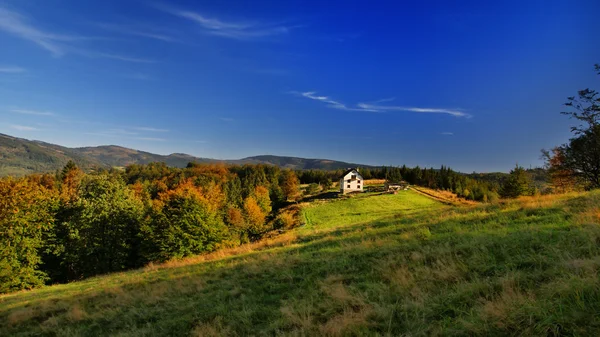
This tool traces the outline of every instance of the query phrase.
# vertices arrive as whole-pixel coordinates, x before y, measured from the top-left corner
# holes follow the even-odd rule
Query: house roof
[[[351,168],[347,170],[340,176],[339,180],[340,179],[344,178],[347,174],[353,171],[355,171],[359,174],[361,173],[359,173],[357,168]]]

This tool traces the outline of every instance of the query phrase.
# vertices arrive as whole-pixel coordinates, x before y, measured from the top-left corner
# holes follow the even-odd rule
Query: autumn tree
[[[578,96],[569,97],[566,104],[570,111],[561,112],[580,123],[570,128],[575,137],[570,139],[568,143],[562,145],[552,150],[554,156],[560,156],[554,161],[560,163],[560,167],[555,165],[557,171],[570,175],[571,179],[583,182],[586,188],[591,189],[600,188],[600,94],[597,90],[586,89],[578,91]],[[600,65],[595,65],[595,69],[600,75]]]
[[[542,150],[542,157],[546,162],[545,167],[548,173],[553,191],[557,193],[565,193],[573,190],[577,190],[580,185],[576,176],[565,164],[565,153],[559,148],[553,148],[551,152],[546,150]]]
[[[290,200],[294,201],[298,198],[299,194],[299,180],[295,172],[289,169],[282,172],[281,181],[281,188],[284,196],[286,200]]]
[[[40,184],[24,179],[15,180],[10,178],[0,179],[0,293],[23,289],[27,289],[42,285],[48,277],[39,267],[41,260],[40,252],[44,244],[43,239],[44,233],[51,230],[54,220],[53,212],[55,199],[50,191]]]
[[[151,213],[150,222],[142,227],[143,247],[144,256],[149,261],[165,261],[172,258],[178,258],[215,250],[221,242],[227,238],[228,230],[211,201],[211,199],[206,197],[201,190],[188,180],[182,183],[174,189],[160,194],[158,199],[154,203]]]

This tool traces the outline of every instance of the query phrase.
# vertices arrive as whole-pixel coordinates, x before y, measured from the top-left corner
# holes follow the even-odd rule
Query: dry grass
[[[314,318],[312,314],[312,308],[302,305],[286,305],[280,308],[281,313],[285,319],[286,323],[296,328],[296,330],[300,335],[304,335],[311,330],[314,326]]]
[[[510,327],[510,325],[514,323],[513,315],[516,315],[518,310],[526,309],[525,307],[533,304],[535,300],[532,296],[517,289],[512,282],[506,282],[503,286],[500,294],[492,300],[485,300],[481,308],[481,314],[484,319],[498,328],[504,329]]]
[[[246,254],[271,248],[288,246],[293,244],[297,241],[298,237],[297,233],[293,232],[286,232],[286,233],[270,238],[266,238],[253,243],[245,244],[237,247],[221,249],[211,253],[180,259],[171,260],[161,264],[149,264],[144,270],[149,272],[167,268],[177,268],[229,257]]]
[[[520,207],[528,209],[546,208],[553,207],[557,206],[561,201],[567,198],[574,197],[581,195],[581,193],[574,192],[566,194],[553,194],[533,196],[523,196],[512,202],[516,202]]]
[[[39,314],[39,310],[36,308],[31,307],[27,307],[27,308],[20,309],[12,312],[12,313],[8,315],[7,321],[9,325],[16,325],[23,322],[27,321],[31,319]]]
[[[81,307],[79,303],[74,303],[66,315],[67,319],[72,322],[77,322],[85,319],[88,315],[85,310]]]
[[[382,185],[384,184],[386,180],[384,179],[366,179],[368,180],[364,180],[364,185],[367,186],[378,185]]]
[[[454,205],[469,205],[471,206],[481,204],[471,200],[467,200],[459,197],[455,194],[449,191],[439,190],[430,189],[425,187],[421,187],[411,186],[410,188],[442,202],[448,203]]]
[[[342,312],[342,313],[335,315],[319,327],[319,332],[324,336],[341,336],[346,335],[349,331],[354,331],[358,328],[364,327],[368,327],[368,317],[371,312],[371,308],[360,308],[355,311],[347,309]]]
[[[209,322],[203,322],[198,324],[192,331],[191,335],[198,337],[216,337],[227,336],[231,333],[229,329],[225,326],[221,317],[217,316],[216,318]]]

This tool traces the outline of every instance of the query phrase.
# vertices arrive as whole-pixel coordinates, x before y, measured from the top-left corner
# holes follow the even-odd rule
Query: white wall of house
[[[352,170],[344,176],[344,177],[340,179],[340,193],[346,193],[359,191],[363,191],[364,182],[363,178],[358,171]]]

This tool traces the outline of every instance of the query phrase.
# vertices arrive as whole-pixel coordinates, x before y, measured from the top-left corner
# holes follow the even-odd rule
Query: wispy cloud
[[[186,10],[182,10],[163,5],[154,6],[165,12],[191,21],[199,25],[206,34],[228,38],[242,40],[248,40],[280,35],[288,34],[291,28],[296,28],[276,23],[263,23],[255,21],[251,22],[241,22],[225,21],[221,19],[204,15],[200,13]]]
[[[320,96],[316,94],[317,93],[312,91],[310,92],[297,92],[293,91],[292,94],[300,95],[301,96],[307,98],[325,103],[327,107],[341,110],[354,111],[362,111],[377,112],[379,111],[362,108],[357,108],[349,107],[342,103],[338,101],[334,100],[327,96]]]
[[[133,57],[122,55],[117,54],[109,53],[96,52],[82,49],[73,48],[72,51],[77,54],[91,58],[101,58],[110,59],[128,62],[137,63],[142,63],[149,64],[156,63],[155,60],[140,58]]]
[[[175,38],[166,33],[151,27],[143,27],[140,25],[132,25],[109,23],[97,23],[96,26],[108,31],[127,35],[136,36],[157,40],[165,42],[179,42]]]
[[[51,112],[45,111],[39,111],[23,109],[10,109],[9,111],[14,113],[30,115],[43,116],[54,116],[55,114]]]
[[[455,117],[466,117],[468,118],[472,116],[464,112],[460,109],[432,108],[411,107],[403,106],[394,106],[374,104],[360,103],[357,105],[361,108],[373,110],[378,111],[403,111],[421,113],[431,113],[446,114],[451,115]]]
[[[80,36],[56,34],[51,32],[45,31],[31,24],[25,16],[15,11],[0,7],[0,30],[21,38],[32,42],[51,53],[54,57],[59,57],[64,55],[68,52],[94,58],[106,58],[129,62],[144,63],[154,63],[155,61],[109,53],[100,53],[91,51],[76,47],[72,43],[76,41],[95,39],[93,38]]]
[[[138,132],[134,132],[123,129],[108,129],[110,130],[106,130],[104,133],[112,135],[136,135],[140,134]]]
[[[452,136],[455,134],[452,132],[442,132],[439,134],[443,135],[448,136]]]
[[[43,31],[28,23],[26,18],[22,15],[16,12],[0,7],[0,30],[4,30],[4,31],[24,39],[28,40],[49,51],[55,56],[60,56],[65,53],[64,48],[60,42],[77,40],[77,37],[64,35],[59,35]]]
[[[34,127],[21,125],[10,125],[11,128],[16,130],[23,131],[38,131],[39,129]]]
[[[292,91],[290,93],[314,100],[323,102],[328,107],[342,110],[353,111],[378,112],[399,111],[422,113],[430,113],[447,114],[456,117],[461,117],[470,118],[472,116],[461,109],[456,108],[452,109],[442,108],[426,108],[389,105],[383,105],[380,103],[390,102],[394,100],[394,98],[388,98],[369,103],[359,103],[354,107],[345,105],[344,103],[334,100],[327,96],[323,96],[317,95],[315,91],[305,92],[300,92]]]
[[[20,67],[10,66],[0,66],[0,73],[21,73],[26,72],[26,69]]]
[[[232,122],[236,120],[234,118],[226,117],[222,117],[219,119],[225,122]]]
[[[169,130],[165,129],[156,128],[152,127],[133,127],[132,129],[138,130],[140,131],[157,132],[169,132]]]

